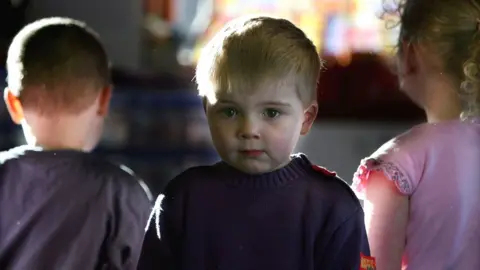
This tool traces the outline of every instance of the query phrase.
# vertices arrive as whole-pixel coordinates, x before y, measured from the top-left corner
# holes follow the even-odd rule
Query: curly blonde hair
[[[480,115],[480,0],[384,0],[385,15],[389,18],[395,17],[399,19],[400,29],[399,42],[418,43],[426,44],[439,55],[445,70],[458,84],[458,92],[462,107],[462,118]]]

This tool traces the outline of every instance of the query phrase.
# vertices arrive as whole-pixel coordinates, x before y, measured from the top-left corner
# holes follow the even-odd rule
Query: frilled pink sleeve
[[[424,165],[424,161],[426,154],[423,146],[427,143],[425,131],[420,127],[411,130],[387,142],[369,157],[362,160],[353,178],[352,189],[356,192],[360,199],[364,199],[366,185],[369,179],[371,172],[376,171],[381,172],[390,180],[394,183],[401,194],[410,195],[414,192],[420,180]]]

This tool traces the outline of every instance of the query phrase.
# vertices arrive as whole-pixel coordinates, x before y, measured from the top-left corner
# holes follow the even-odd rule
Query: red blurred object
[[[169,22],[173,20],[174,10],[175,3],[171,0],[147,0],[145,1],[144,2],[144,11],[148,14],[154,14],[158,16],[160,18],[164,20]]]
[[[327,61],[326,68],[321,73],[317,89],[318,91],[319,113],[318,119],[325,120],[335,119],[377,121],[415,121],[423,118],[423,111],[411,102],[398,88],[397,78],[388,65],[384,57],[375,54],[363,53],[353,54],[348,64],[344,65],[339,61],[332,57],[321,57]]]

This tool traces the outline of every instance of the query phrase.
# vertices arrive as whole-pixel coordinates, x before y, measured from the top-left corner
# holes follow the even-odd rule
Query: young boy
[[[359,202],[346,183],[328,171],[312,164],[304,154],[291,155],[300,135],[307,134],[317,114],[316,85],[321,63],[315,47],[302,31],[286,20],[266,17],[249,17],[235,20],[226,25],[203,50],[197,68],[196,77],[200,94],[204,99],[205,109],[213,141],[222,161],[214,165],[191,168],[178,176],[169,183],[163,195],[158,198],[152,214],[139,264],[139,269],[172,269],[197,270],[226,269],[230,270],[357,269],[361,267],[361,258],[368,259],[369,249],[364,226],[363,212]]]
[[[16,35],[9,49],[7,62],[8,86],[3,97],[13,122],[22,126],[28,145],[0,153],[0,269],[21,270],[50,269],[54,270],[117,269],[136,269],[145,227],[151,207],[145,191],[141,187],[135,177],[121,169],[88,153],[98,143],[111,94],[109,66],[107,56],[96,34],[83,23],[65,18],[50,18],[37,21],[25,27]]]

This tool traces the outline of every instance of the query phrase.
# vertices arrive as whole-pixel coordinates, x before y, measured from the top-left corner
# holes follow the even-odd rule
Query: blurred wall
[[[143,1],[137,0],[84,0],[80,1],[72,0],[32,0],[27,11],[27,21],[32,21],[42,17],[57,16],[66,16],[85,21],[100,34],[111,59],[114,65],[118,67],[130,69],[139,69],[141,64],[141,44],[143,13]]]
[[[415,123],[373,123],[351,122],[317,122],[312,128],[308,135],[302,138],[298,144],[296,151],[305,153],[313,162],[330,170],[336,171],[339,176],[349,183],[351,182],[353,175],[362,159],[370,155],[383,144],[392,138],[408,130]]]

